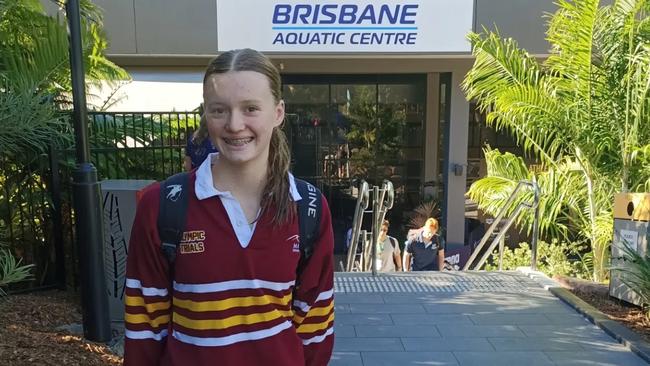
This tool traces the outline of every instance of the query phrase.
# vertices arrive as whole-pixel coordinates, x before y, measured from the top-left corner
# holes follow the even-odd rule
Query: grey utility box
[[[611,262],[613,268],[620,267],[630,267],[630,262],[622,259],[625,253],[622,249],[626,242],[629,247],[633,249],[642,256],[648,256],[648,237],[650,234],[649,226],[650,222],[650,193],[628,193],[624,194],[617,194],[615,197],[613,214],[614,218],[614,229],[613,240],[611,248]],[[609,293],[612,296],[630,303],[641,305],[641,300],[638,295],[631,291],[621,280],[621,276],[626,276],[619,271],[611,271]]]
[[[109,300],[109,314],[111,322],[122,322],[124,318],[124,300],[126,263],[128,250],[128,244],[135,215],[136,207],[140,191],[155,181],[149,180],[106,180],[101,182],[101,187],[104,230],[104,268]]]

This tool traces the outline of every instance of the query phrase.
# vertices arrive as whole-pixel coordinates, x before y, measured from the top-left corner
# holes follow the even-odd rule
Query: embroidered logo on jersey
[[[185,254],[200,253],[205,251],[205,247],[204,243],[205,239],[205,231],[189,231],[183,233],[182,239],[179,245],[181,254]]]
[[[166,187],[166,189],[170,189],[166,197],[169,201],[176,202],[180,196],[182,192],[182,186],[180,185],[170,185]]]
[[[294,235],[287,238],[286,241],[292,242],[292,252],[297,253],[301,252],[300,251],[300,246],[299,239],[300,239],[299,235]]]

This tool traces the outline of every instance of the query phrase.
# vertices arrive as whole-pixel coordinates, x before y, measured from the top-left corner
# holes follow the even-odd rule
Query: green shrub
[[[6,294],[3,288],[13,283],[24,281],[32,278],[31,270],[34,266],[33,264],[27,265],[21,265],[22,259],[17,260],[8,249],[2,249],[0,252],[0,297],[2,297]]]
[[[621,266],[617,266],[612,268],[613,271],[619,272],[623,275],[620,277],[621,281],[640,297],[643,306],[646,313],[646,318],[650,321],[650,256],[647,254],[643,256],[639,254],[626,243],[623,247],[623,261],[628,263],[625,267]]]
[[[585,246],[578,243],[561,243],[554,239],[551,243],[540,241],[538,242],[537,257],[537,269],[549,276],[558,275],[563,275],[581,278],[590,278],[590,274],[589,269],[582,259],[581,254],[585,249]],[[520,243],[518,248],[511,249],[506,247],[503,254],[503,270],[513,270],[519,267],[530,266],[531,262],[531,251],[529,243]],[[493,253],[489,262],[485,267],[486,270],[498,270],[498,250]]]

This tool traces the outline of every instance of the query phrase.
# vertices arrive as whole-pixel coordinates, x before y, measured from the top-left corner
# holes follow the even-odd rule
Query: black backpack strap
[[[315,243],[318,238],[319,233],[322,208],[322,196],[320,190],[310,183],[300,179],[295,179],[297,189],[302,199],[297,201],[300,242],[300,258],[297,270],[297,278],[299,278],[314,250]]]
[[[182,237],[186,224],[186,216],[188,204],[189,186],[189,173],[184,172],[172,176],[160,183],[160,206],[158,216],[158,230],[161,241],[161,249],[166,257],[171,266],[175,262],[177,249]]]

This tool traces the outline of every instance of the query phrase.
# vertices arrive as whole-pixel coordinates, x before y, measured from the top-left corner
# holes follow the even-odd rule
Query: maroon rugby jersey
[[[125,303],[125,365],[243,365],[327,365],[333,348],[333,236],[329,208],[324,197],[319,240],[315,244],[315,250],[296,285],[296,269],[299,258],[299,234],[297,218],[277,228],[271,224],[272,213],[267,212],[259,218],[249,245],[245,248],[239,243],[222,202],[217,196],[198,201],[194,191],[195,171],[190,175],[187,227],[178,249],[173,284],[170,275],[168,263],[162,252],[157,227],[160,185],[156,184],[147,189],[138,205],[129,246]]]

